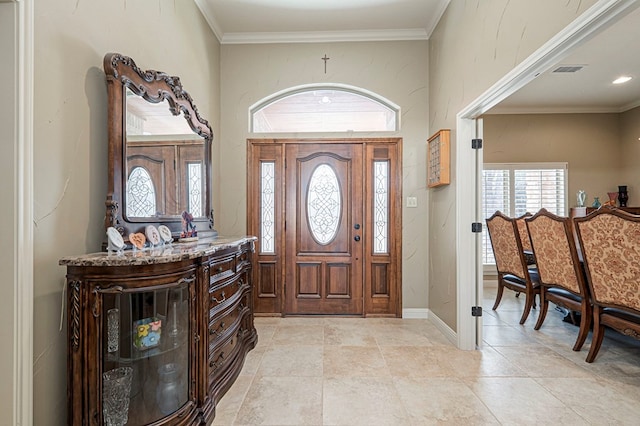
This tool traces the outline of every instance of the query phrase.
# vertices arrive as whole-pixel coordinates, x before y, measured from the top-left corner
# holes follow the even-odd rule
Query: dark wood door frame
[[[254,294],[254,306],[256,314],[281,316],[285,314],[285,259],[287,244],[285,231],[286,147],[292,144],[362,144],[362,175],[364,190],[364,217],[362,233],[364,256],[362,292],[363,296],[363,316],[381,316],[402,317],[401,272],[402,246],[402,138],[348,138],[342,139],[248,139],[247,144],[247,227],[249,235],[257,235],[256,252],[253,261],[255,289]],[[374,200],[379,191],[374,180],[374,164],[384,164],[388,169],[387,194],[388,199],[386,251],[374,250],[375,241],[374,226],[375,217]],[[274,191],[264,196],[273,206],[271,216],[264,222],[273,228],[273,239],[268,243],[262,239],[262,193],[261,168],[266,166],[274,172],[270,182]],[[265,252],[263,244],[272,247]]]

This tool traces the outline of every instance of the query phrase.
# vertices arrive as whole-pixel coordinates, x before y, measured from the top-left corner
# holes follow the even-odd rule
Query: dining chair
[[[525,322],[535,302],[535,295],[540,293],[539,277],[536,268],[527,268],[527,263],[523,253],[522,242],[516,220],[505,215],[497,210],[490,218],[486,219],[487,228],[494,254],[498,276],[498,288],[495,302],[492,309],[496,310],[500,303],[505,288],[525,294],[525,306],[520,321],[520,325]]]
[[[581,248],[590,292],[593,304],[593,336],[591,346],[586,361],[590,363],[594,361],[602,344],[606,326],[626,335],[640,339],[640,216],[633,215],[620,210],[603,207],[585,217],[573,218]]]
[[[521,240],[523,251],[527,265],[535,265],[535,258],[533,254],[532,246],[531,241],[527,227],[525,221],[525,219],[532,216],[531,212],[527,212],[522,215],[515,218],[518,229],[519,235]]]
[[[577,310],[581,315],[579,331],[573,348],[574,351],[580,351],[588,335],[592,318],[592,308],[583,266],[579,259],[570,218],[556,215],[542,208],[534,215],[526,220],[526,224],[532,245],[540,280],[540,311],[534,329],[539,330],[545,319],[550,301],[572,312]]]

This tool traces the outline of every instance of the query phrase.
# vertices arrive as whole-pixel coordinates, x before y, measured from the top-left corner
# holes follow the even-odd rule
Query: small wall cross
[[[330,59],[325,53],[324,57],[320,58],[324,61],[324,72],[326,75],[327,67],[327,61]]]

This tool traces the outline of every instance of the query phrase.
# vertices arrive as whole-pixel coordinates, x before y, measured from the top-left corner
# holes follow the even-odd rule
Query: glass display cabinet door
[[[191,284],[196,278],[182,279],[172,285],[147,289],[128,289],[116,291],[102,291],[102,407],[103,425],[136,425],[152,423],[177,411],[189,401],[190,353],[191,342],[189,329]]]

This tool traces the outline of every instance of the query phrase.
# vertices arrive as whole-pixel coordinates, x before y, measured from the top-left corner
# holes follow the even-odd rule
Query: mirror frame
[[[131,233],[144,232],[147,225],[166,225],[171,231],[174,238],[178,238],[182,229],[181,217],[155,217],[128,219],[125,214],[124,203],[126,191],[126,88],[151,103],[168,102],[171,113],[176,117],[182,113],[193,131],[204,139],[204,150],[205,180],[206,186],[204,211],[207,215],[203,217],[194,218],[193,222],[200,236],[215,236],[214,223],[211,194],[211,148],[213,133],[208,121],[201,117],[191,97],[183,88],[179,77],[153,70],[142,71],[131,58],[117,53],[109,53],[104,56],[103,66],[106,76],[108,100],[108,184],[106,200],[105,230],[109,227],[115,227],[126,241]]]

